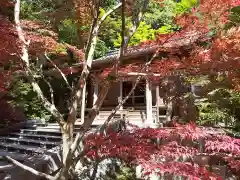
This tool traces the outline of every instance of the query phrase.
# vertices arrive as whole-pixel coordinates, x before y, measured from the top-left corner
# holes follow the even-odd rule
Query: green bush
[[[182,14],[190,10],[190,9],[198,4],[198,0],[181,0],[181,2],[177,3],[175,10],[175,13],[178,14]]]
[[[104,56],[109,50],[109,48],[107,47],[105,42],[100,39],[98,39],[94,54],[94,58],[98,58]]]
[[[199,116],[198,123],[202,125],[217,125],[221,124],[223,126],[228,126],[233,127],[237,126],[237,122],[238,122],[240,117],[239,116],[237,110],[240,106],[240,93],[228,89],[220,88],[212,91],[208,93],[207,97],[196,103],[199,110]]]
[[[122,165],[120,168],[120,170],[117,174],[117,178],[115,179],[120,180],[136,180],[135,168],[132,168],[125,165]]]
[[[15,80],[9,92],[12,98],[12,99],[10,102],[16,107],[21,108],[24,112],[26,117],[29,118],[39,118],[48,121],[51,119],[51,115],[46,111],[42,104],[38,99],[37,95],[36,94],[32,89],[31,85],[22,79],[18,80]]]
[[[78,44],[77,39],[78,41],[77,30],[77,26],[76,22],[72,19],[65,19],[61,21],[58,27],[59,33],[59,38],[60,42],[64,42],[75,45]]]

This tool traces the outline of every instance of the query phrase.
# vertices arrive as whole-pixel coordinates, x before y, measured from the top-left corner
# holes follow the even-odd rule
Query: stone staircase
[[[37,178],[31,174],[9,163],[3,156],[9,156],[22,163],[26,165],[29,165],[37,170],[44,172],[49,173],[53,172],[58,169],[61,163],[60,160],[61,159],[60,154],[61,134],[58,128],[49,128],[50,126],[42,122],[38,121],[28,121],[24,123],[21,123],[20,128],[15,128],[14,130],[8,131],[4,128],[5,132],[0,134],[0,180],[14,180],[18,179],[19,180],[26,179],[37,180]],[[3,129],[0,128],[1,133]]]
[[[39,120],[30,120],[25,122],[14,125],[10,125],[6,127],[0,127],[0,180],[20,180],[24,179],[38,180],[36,177],[20,168],[15,166],[7,161],[3,156],[9,156],[18,161],[24,164],[34,168],[39,171],[47,173],[51,173],[55,171],[60,167],[61,163],[60,147],[62,139],[60,129],[58,123],[51,123],[47,124]],[[114,118],[117,119],[121,118],[121,115],[125,115],[128,121],[133,124],[141,126],[146,118],[146,110],[142,108],[134,109],[130,108],[118,111]],[[112,111],[108,110],[101,110],[98,116],[92,124],[92,128],[101,125],[107,118]],[[76,122],[74,129],[75,132],[80,130],[83,122]],[[156,122],[156,107],[153,111],[153,118]],[[165,116],[160,116],[161,118],[165,118]]]
[[[62,139],[60,129],[58,123],[45,123],[40,120],[28,120],[28,121],[16,124],[3,127],[0,126],[0,180],[29,180],[38,180],[37,177],[8,162],[4,157],[9,156],[16,160],[37,170],[43,172],[50,174],[59,169],[61,162],[61,146]],[[82,122],[76,122],[74,129],[74,134],[79,131],[82,125]],[[98,121],[92,125],[93,130],[97,126],[102,124],[104,122]]]

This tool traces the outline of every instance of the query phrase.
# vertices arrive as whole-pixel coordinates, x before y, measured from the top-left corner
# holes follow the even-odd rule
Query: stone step
[[[122,114],[137,113],[137,114],[142,113],[146,113],[146,112],[145,108],[144,110],[130,110],[126,111],[128,110],[119,111],[115,114],[121,114],[122,112]],[[101,111],[100,110],[99,115],[108,115],[112,113],[112,111]],[[156,109],[153,109],[153,112],[156,112]]]
[[[26,123],[25,127],[44,127],[48,125],[49,124],[43,123]]]
[[[57,124],[55,125],[50,125],[43,127],[38,127],[35,129],[50,129],[59,128],[59,125]],[[80,129],[82,126],[82,125],[78,125],[73,127],[76,129]]]
[[[61,132],[58,130],[41,129],[36,130],[26,129],[20,129],[20,133],[29,134],[33,134],[44,135],[48,135],[61,136]]]
[[[146,119],[146,116],[128,116],[127,119],[130,120],[130,119],[135,120],[139,120]],[[160,120],[161,119],[165,119],[166,117],[166,115],[159,115]],[[157,117],[158,116],[154,116],[153,114],[153,119],[156,119]]]
[[[23,145],[28,145],[41,147],[49,149],[54,147],[60,144],[61,143],[53,142],[39,140],[35,140],[20,138],[4,137],[6,138],[0,138],[0,143],[11,143]]]
[[[12,143],[0,143],[0,151],[4,150],[7,151],[12,151],[22,153],[30,154],[32,153],[41,154],[47,151],[41,147],[35,147],[27,145],[23,145]]]
[[[146,116],[146,112],[131,112],[125,115],[128,117],[131,116]],[[111,114],[99,114],[98,117],[101,118],[106,118]],[[156,116],[156,112],[153,112],[153,116]],[[122,116],[120,114],[116,114],[115,116]]]
[[[62,140],[61,136],[54,136],[46,135],[32,134],[16,133],[12,133],[8,136],[18,137],[26,139],[42,140],[53,142],[60,142]]]
[[[82,123],[80,121],[76,121],[75,125],[73,126],[76,128],[81,128],[82,127]],[[50,123],[45,127],[57,127],[55,126],[59,127],[59,124],[57,123]]]

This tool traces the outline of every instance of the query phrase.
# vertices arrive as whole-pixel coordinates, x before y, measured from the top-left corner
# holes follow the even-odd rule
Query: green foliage
[[[117,1],[115,0],[104,0],[102,3],[101,7],[102,5],[102,9],[103,7],[106,11],[107,10],[114,6],[114,4],[115,6]]]
[[[234,26],[239,26],[240,24],[240,6],[239,6],[232,8],[230,12],[229,18],[230,22],[226,25],[226,28],[230,28]]]
[[[161,5],[158,3],[151,2],[149,6],[149,10],[148,11],[145,15],[144,20],[146,23],[151,25],[154,29],[158,29],[165,25],[168,26],[168,25],[173,26],[173,19],[175,16],[175,10],[176,4],[174,1],[170,0],[164,0]]]
[[[196,84],[202,87],[200,92],[199,90],[195,99],[195,103],[199,111],[198,124],[203,125],[216,125],[236,127],[240,127],[238,123],[240,122],[240,93],[232,90],[231,84],[229,84],[228,78],[224,75],[220,75],[216,76],[195,76],[191,77],[189,76],[184,79],[188,81],[187,82],[192,84]]]
[[[151,28],[151,26],[146,24],[145,22],[141,22],[136,32],[130,41],[129,45],[131,46],[132,45],[138,45],[138,44],[147,40],[153,40],[155,37],[156,32],[155,30]]]
[[[120,34],[121,26],[121,21],[120,17],[113,13],[112,16],[108,16],[106,20],[103,23],[100,30],[99,35],[99,39],[104,42],[107,48],[112,49],[114,46],[114,41],[117,39],[118,35],[117,33],[119,32]],[[104,12],[103,8],[101,11],[102,12]]]
[[[165,26],[161,26],[159,29],[158,28],[156,32],[159,34],[167,34],[171,32],[173,32],[173,27],[170,25],[163,25]]]
[[[64,42],[74,45],[75,45],[79,42],[77,42],[78,38],[77,33],[77,26],[74,20],[72,19],[65,19],[61,21],[58,27],[59,34],[59,38],[60,42]]]
[[[150,25],[148,25],[144,22],[141,22],[137,30],[132,38],[129,43],[130,47],[132,45],[138,45],[138,44],[147,40],[153,40],[155,38],[156,30],[152,29]],[[115,47],[119,47],[121,44],[121,36],[119,32],[118,35],[118,39],[114,41],[114,45]]]
[[[135,169],[133,168],[127,167],[129,166],[122,165],[120,168],[120,172],[117,173],[117,178],[115,179],[120,180],[136,180],[136,178]]]
[[[24,0],[22,1],[21,2],[21,17],[25,19],[35,20],[48,21],[45,16],[44,14],[54,11],[56,7],[55,6],[54,0],[38,0],[32,1],[28,0]]]
[[[181,0],[181,2],[177,3],[175,9],[175,13],[178,14],[182,14],[188,12],[190,9],[198,4],[198,0]]]
[[[206,124],[210,125],[222,123],[225,126],[235,126],[235,124],[240,117],[238,117],[237,112],[237,107],[240,107],[240,93],[228,89],[222,88],[218,88],[208,93],[207,97],[197,102],[197,104],[199,111],[199,123],[207,125]]]
[[[62,44],[58,44],[56,47],[55,51],[58,55],[58,53],[67,52],[67,48]]]
[[[28,83],[27,83],[22,79],[16,79],[12,87],[9,92],[13,99],[11,102],[14,106],[18,107],[24,110],[25,116],[29,118],[38,118],[45,119],[46,121],[50,120],[51,116],[45,109],[42,104],[38,99],[37,95],[36,94],[32,89],[31,85]]]
[[[149,5],[148,11],[145,13],[144,20],[145,21],[141,22],[136,32],[132,38],[129,44],[130,46],[133,45],[138,45],[138,44],[147,40],[152,40],[155,38],[156,34],[166,34],[171,32],[177,29],[177,27],[174,23],[174,18],[177,14],[181,14],[186,12],[190,9],[197,4],[197,0],[184,0],[178,3],[177,3],[172,0],[164,0],[161,4],[151,1]],[[113,42],[115,47],[119,47],[121,43],[121,38],[120,33],[119,31],[117,39]],[[127,23],[127,29],[129,29],[132,25],[128,20]],[[118,27],[118,29],[121,29],[121,22],[119,22]]]
[[[109,48],[107,47],[105,42],[100,39],[98,39],[94,54],[94,58],[98,58],[104,56],[109,50]]]

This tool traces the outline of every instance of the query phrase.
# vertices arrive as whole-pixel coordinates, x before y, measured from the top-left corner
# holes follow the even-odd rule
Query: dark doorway
[[[141,106],[145,105],[145,81],[141,81],[136,88],[132,94],[128,99],[124,105],[125,106]],[[125,82],[123,82],[123,98],[126,97],[131,90],[134,85],[135,82],[129,81]]]

